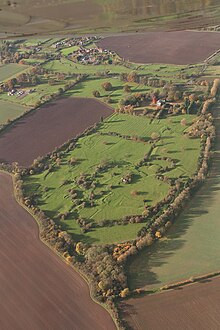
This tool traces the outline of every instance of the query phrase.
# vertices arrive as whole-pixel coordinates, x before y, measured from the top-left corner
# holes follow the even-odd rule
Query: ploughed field
[[[211,32],[178,31],[173,32],[149,32],[141,34],[134,34],[122,36],[113,36],[102,39],[99,43],[100,46],[104,48],[114,50],[122,57],[132,62],[141,63],[154,63],[177,64],[187,64],[198,63],[203,61],[213,53],[220,48],[220,34]]]
[[[200,150],[200,139],[191,139],[185,134],[195,116],[186,114],[164,119],[151,119],[146,117],[123,114],[114,114],[107,119],[91,134],[81,137],[74,146],[63,151],[63,155],[58,160],[56,155],[48,161],[49,168],[39,173],[29,175],[24,178],[24,186],[25,192],[48,216],[53,218],[66,230],[72,234],[74,241],[104,244],[134,239],[139,231],[146,224],[138,222],[122,225],[124,216],[141,215],[144,211],[146,206],[154,205],[165,197],[169,193],[170,183],[157,179],[157,172],[162,170],[168,178],[189,178],[195,173]],[[79,219],[85,219],[87,231],[84,232]],[[159,141],[152,143],[151,134],[160,136]],[[187,121],[185,127],[181,123],[183,118]],[[125,182],[128,177],[132,178],[129,184]]]
[[[158,330],[162,329],[171,330],[181,330],[190,329],[195,330],[199,329],[203,330],[210,329],[219,329],[220,319],[220,308],[219,304],[220,286],[220,278],[218,277],[211,280],[205,280],[195,284],[187,286],[186,287],[157,294],[130,299],[121,304],[122,315],[133,330],[142,330],[149,329]]]
[[[29,166],[37,157],[45,155],[68,140],[83,132],[87,128],[100,120],[100,117],[106,117],[112,113],[112,110],[108,106],[93,100],[86,100],[79,98],[63,98],[49,103],[18,120],[9,128],[1,133],[0,138],[0,160],[8,163],[17,162],[21,165],[25,166]]]
[[[37,224],[30,214],[26,211],[18,204],[13,196],[13,186],[11,176],[1,173],[0,176],[0,183],[1,187],[0,194],[0,266],[1,291],[0,308],[1,329],[23,329],[44,330],[48,329],[85,330],[96,329],[98,330],[115,329],[114,324],[109,314],[100,306],[92,301],[89,294],[89,289],[87,285],[80,275],[69,266],[66,265],[58,256],[39,240],[38,228]]]

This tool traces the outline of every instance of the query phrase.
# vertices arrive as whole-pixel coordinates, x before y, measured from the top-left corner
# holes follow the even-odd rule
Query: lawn
[[[19,104],[15,104],[11,102],[7,101],[0,100],[0,124],[3,124],[7,123],[8,120],[13,120],[22,115],[25,111],[29,110],[29,108],[21,105]]]
[[[46,213],[57,221],[78,240],[97,243],[109,243],[128,240],[136,237],[138,231],[143,224],[116,225],[112,227],[105,226],[112,221],[118,221],[127,215],[136,215],[142,213],[145,205],[153,205],[165,197],[170,187],[166,183],[155,178],[156,170],[161,167],[167,166],[166,162],[157,160],[157,156],[168,156],[175,160],[176,167],[166,175],[178,178],[180,174],[189,178],[196,170],[200,144],[198,139],[190,140],[182,134],[188,128],[179,124],[183,116],[151,121],[148,117],[114,114],[102,123],[98,131],[91,135],[80,138],[75,149],[66,154],[58,165],[51,161],[54,168],[53,172],[44,171],[43,173],[27,177],[25,181],[25,192],[38,194],[37,203]],[[76,220],[78,218],[89,219],[93,226],[92,230],[83,234]],[[153,132],[158,132],[161,137],[150,155],[150,137]],[[78,182],[82,172],[90,183],[86,188]],[[132,174],[132,180],[130,184],[125,184],[120,179],[128,174]],[[137,165],[148,152],[150,164]],[[66,220],[58,220],[59,214],[70,212]],[[69,192],[71,188],[77,193],[74,201]],[[194,117],[185,114],[185,118],[189,124]],[[68,162],[72,159],[76,162],[73,166]],[[126,135],[130,137],[126,139],[117,134]],[[90,205],[92,194],[94,203]],[[97,169],[101,164],[102,170]],[[141,140],[133,137],[138,136]]]
[[[14,77],[20,73],[24,72],[29,67],[25,65],[21,65],[13,63],[8,63],[10,64],[7,64],[0,66],[0,82],[2,82],[6,80],[10,79]]]

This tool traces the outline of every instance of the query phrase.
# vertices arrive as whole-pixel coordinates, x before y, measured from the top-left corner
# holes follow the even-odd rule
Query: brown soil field
[[[45,155],[68,140],[83,132],[87,128],[100,120],[100,116],[107,117],[114,111],[109,107],[93,99],[73,98],[62,98],[50,103],[31,113],[25,116],[19,120],[8,129],[2,132],[0,136],[0,160],[8,163],[17,162],[23,166],[28,166],[32,164],[33,160],[40,156]]]
[[[58,330],[62,329],[69,330],[112,330],[116,329],[113,321],[107,311],[90,298],[88,285],[75,270],[66,264],[52,251],[40,241],[38,234],[38,225],[29,213],[18,204],[14,198],[12,178],[8,174],[0,173],[0,249],[0,280],[1,284],[0,291],[0,311],[1,329],[26,330]]]
[[[198,63],[204,60],[213,53],[220,48],[220,33],[208,32],[180,31],[173,32],[148,32],[140,34],[135,34],[106,37],[99,42],[99,46],[113,50],[114,50],[122,57],[132,62],[141,63],[153,63],[176,64],[187,64]]]
[[[128,323],[130,327],[129,329],[138,330],[143,330],[147,329],[156,330],[184,330],[188,329],[193,330],[204,330],[209,329],[216,330],[220,328],[220,307],[219,303],[220,295],[220,277],[210,280],[204,280],[197,283],[166,292],[135,298],[129,299],[121,305],[122,316]]]

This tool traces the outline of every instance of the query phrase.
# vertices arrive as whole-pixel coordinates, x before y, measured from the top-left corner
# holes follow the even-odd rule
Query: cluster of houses
[[[71,56],[73,57],[74,56],[77,61],[82,63],[83,64],[89,64],[98,65],[106,61],[111,61],[111,58],[116,54],[114,51],[104,50],[103,49],[98,47],[88,48],[81,46],[78,50],[74,51]]]
[[[79,47],[84,46],[88,44],[96,41],[100,39],[100,37],[96,36],[93,36],[89,37],[77,37],[70,39],[64,39],[57,42],[52,45],[53,48],[57,49],[61,49],[66,47],[79,46]]]
[[[29,94],[35,92],[35,89],[23,90],[19,90],[13,89],[8,92],[8,96],[13,96],[15,95],[19,97],[28,95]]]

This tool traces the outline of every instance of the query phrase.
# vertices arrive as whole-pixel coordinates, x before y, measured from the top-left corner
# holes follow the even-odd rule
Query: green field
[[[29,108],[21,105],[19,104],[15,104],[11,102],[7,101],[0,100],[0,124],[5,124],[9,121],[7,120],[13,120],[22,115],[25,111],[29,110]]]
[[[81,97],[89,97],[89,98],[93,97],[93,91],[96,90],[100,92],[100,96],[99,100],[101,100],[105,102],[105,98],[109,96],[110,96],[111,100],[111,102],[110,106],[116,108],[121,98],[122,98],[129,94],[123,91],[123,87],[126,85],[129,85],[131,89],[131,93],[141,92],[146,93],[150,91],[150,87],[133,83],[128,83],[128,84],[121,81],[117,78],[101,78],[89,77],[84,81],[79,83],[72,89],[68,92],[67,93],[68,96]],[[106,91],[102,88],[102,84],[105,82],[110,82],[112,85],[112,90],[110,91]]]
[[[8,102],[10,100],[10,104],[14,105],[15,104],[27,106],[35,106],[37,102],[46,100],[46,98],[50,96],[52,94],[58,92],[59,88],[63,88],[65,84],[62,82],[54,85],[50,85],[47,83],[42,83],[36,86],[33,87],[35,91],[23,97],[24,96],[20,96],[14,95],[15,96],[10,96],[9,97],[7,93],[4,93],[0,94],[0,100]],[[24,88],[21,90],[25,91],[26,89],[28,90],[31,88]]]
[[[219,238],[220,234],[219,209],[220,191],[220,162],[219,151],[220,143],[219,106],[214,113],[216,121],[215,122],[217,134],[213,160],[211,170],[209,176],[203,185],[193,198],[187,207],[168,231],[167,235],[151,246],[145,249],[130,262],[127,269],[128,273],[129,286],[133,289],[142,287],[147,290],[151,290],[169,284],[214,272],[220,271],[220,242]],[[189,157],[188,162],[192,162]]]
[[[59,60],[54,60],[50,61],[42,66],[47,69],[55,72],[59,72],[68,73],[70,72],[78,74],[86,74],[95,75],[99,72],[106,72],[118,74],[124,73],[128,73],[132,71],[136,71],[139,75],[145,75],[149,77],[155,77],[165,79],[165,80],[179,83],[188,80],[182,76],[194,74],[201,69],[201,64],[194,65],[193,67],[190,67],[182,65],[172,65],[150,64],[146,64],[142,65],[136,64],[131,63],[127,66],[116,64],[85,65],[77,63],[75,63],[66,58],[62,58]]]
[[[10,79],[14,77],[18,74],[24,72],[28,67],[28,66],[16,64],[14,63],[11,63],[7,64],[0,66],[0,82],[2,82],[6,80]]]
[[[196,172],[200,141],[196,139],[191,140],[182,134],[188,128],[183,126],[179,123],[184,117],[189,124],[194,117],[187,115],[153,121],[146,117],[114,114],[103,123],[96,133],[80,138],[75,149],[62,157],[61,164],[50,163],[54,166],[53,173],[45,172],[27,177],[25,181],[25,189],[28,194],[37,193],[37,204],[50,216],[57,219],[59,214],[70,212],[66,220],[56,220],[73,235],[74,239],[92,243],[111,243],[135,238],[139,229],[144,225],[142,224],[116,225],[112,227],[107,227],[109,221],[118,221],[128,215],[142,214],[145,205],[153,205],[165,197],[169,189],[169,185],[155,177],[156,171],[160,168],[168,165],[166,161],[159,161],[156,157],[167,156],[175,160],[175,168],[167,172],[167,176],[176,178],[180,176],[190,177]],[[153,132],[157,132],[160,136],[160,140],[156,144],[149,156],[150,164],[137,165],[151,149],[150,137]],[[89,219],[93,226],[92,230],[83,234],[76,220],[78,218]],[[78,181],[83,173],[92,184],[85,188]],[[82,207],[82,203],[77,205],[69,194],[69,189],[76,191],[77,199],[86,204]],[[123,183],[121,178],[128,174],[132,174],[132,180],[130,184]],[[88,204],[93,193],[94,205]],[[121,137],[112,133],[116,133],[128,136],[128,138]],[[70,159],[76,160],[74,165],[69,164]],[[96,170],[100,164],[103,170]]]
[[[75,51],[76,51],[80,48],[77,46],[73,46],[71,47],[65,48],[61,50],[62,55],[67,56]]]
[[[161,239],[152,246],[144,250],[137,256],[132,261],[128,267],[129,285],[132,289],[143,287],[148,290],[158,288],[164,285],[173,283],[193,277],[206,274],[220,270],[220,242],[219,238],[220,234],[219,211],[220,186],[219,175],[209,179],[203,187],[192,200],[188,207],[171,228],[165,238]]]

